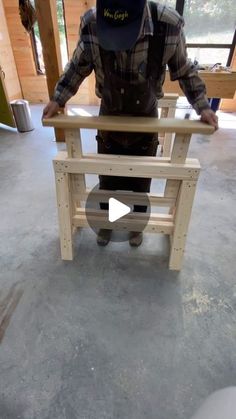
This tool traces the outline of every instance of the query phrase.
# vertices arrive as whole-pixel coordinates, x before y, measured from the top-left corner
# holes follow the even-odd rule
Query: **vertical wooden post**
[[[171,153],[172,139],[173,134],[171,133],[166,133],[164,137],[163,152],[163,157],[169,157]],[[173,118],[175,117],[175,113],[176,101],[175,104],[173,102],[173,107],[170,107],[168,108],[166,117],[169,118]]]
[[[68,157],[73,157],[82,158],[82,151],[81,134],[80,129],[69,129],[65,131]],[[81,203],[77,200],[74,199],[74,194],[83,193],[86,191],[86,187],[85,176],[84,174],[71,174],[70,177],[71,189],[72,211],[75,213],[77,207],[81,207]]]
[[[55,176],[57,197],[58,213],[60,234],[61,256],[63,260],[73,260],[72,232],[72,216],[71,199],[69,174],[63,173],[55,172]]]
[[[179,194],[177,201],[175,218],[174,225],[175,225],[171,243],[169,266],[170,270],[179,270],[181,269],[185,246],[188,228],[189,223],[191,215],[192,208],[196,187],[197,181],[182,181]]]
[[[62,63],[60,49],[60,43],[58,26],[57,19],[56,0],[35,0],[35,5],[36,9],[39,28],[41,42],[42,44],[45,67],[49,97],[52,97],[56,83],[62,73]],[[56,141],[65,141],[64,130],[56,128],[55,131]]]
[[[175,137],[172,151],[171,156],[171,163],[177,163],[181,164],[185,162],[187,155],[191,138],[191,135],[176,134]],[[167,180],[165,189],[164,196],[167,197],[177,198],[180,185],[181,181],[177,180]],[[173,208],[169,211],[173,213]]]

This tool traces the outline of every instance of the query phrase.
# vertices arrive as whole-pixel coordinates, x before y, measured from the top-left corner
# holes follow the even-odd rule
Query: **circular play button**
[[[128,231],[133,231],[142,232],[145,228],[149,220],[150,214],[150,204],[148,196],[146,193],[140,193],[129,191],[123,191],[100,190],[98,184],[90,192],[87,199],[85,207],[86,216],[88,224],[96,234],[100,228],[112,230],[113,231],[111,241],[118,242],[122,242],[129,239]]]

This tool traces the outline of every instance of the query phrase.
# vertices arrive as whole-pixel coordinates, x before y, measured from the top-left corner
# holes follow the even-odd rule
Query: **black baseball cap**
[[[97,0],[97,32],[99,43],[103,49],[114,51],[118,51],[131,49],[134,45],[138,37],[140,31],[143,15],[144,7],[146,3],[146,0]]]

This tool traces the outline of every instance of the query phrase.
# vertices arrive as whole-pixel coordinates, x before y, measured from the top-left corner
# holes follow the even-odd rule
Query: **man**
[[[96,79],[96,93],[101,99],[100,115],[109,115],[157,116],[157,100],[163,96],[162,87],[164,81],[167,64],[169,68],[171,80],[179,80],[180,85],[188,100],[196,111],[201,116],[201,120],[218,128],[216,114],[211,110],[205,95],[205,85],[199,77],[194,66],[187,58],[183,25],[183,18],[173,9],[145,0],[97,0],[97,7],[88,11],[81,19],[80,38],[72,58],[58,82],[52,99],[43,111],[43,117],[48,118],[54,115],[77,91],[83,80],[94,70]],[[155,156],[158,143],[157,137],[149,134],[108,132],[104,131],[97,134],[98,153],[128,155]],[[99,176],[100,189],[117,190],[129,190],[137,192],[150,192],[151,179]],[[97,238],[98,244],[105,245],[109,242],[112,231],[103,229],[99,231]],[[129,240],[131,246],[139,246],[142,241],[142,233],[131,232]],[[146,207],[141,206],[134,206],[134,211],[146,212]],[[101,203],[101,209],[107,209],[107,204]]]

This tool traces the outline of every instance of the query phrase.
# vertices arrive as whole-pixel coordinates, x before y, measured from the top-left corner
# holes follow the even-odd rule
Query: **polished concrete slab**
[[[60,257],[52,157],[65,145],[54,143],[53,129],[41,127],[40,121],[42,106],[31,106],[35,130],[29,133],[19,134],[14,130],[0,126],[0,238],[0,419],[7,419],[173,419],[189,419],[204,399],[213,391],[236,383],[236,251],[236,226],[235,215],[236,193],[236,114],[220,114],[221,129],[211,137],[195,136],[191,146],[190,155],[201,160],[202,170],[194,206],[183,269],[179,274],[168,270],[168,242],[163,236],[146,235],[142,246],[137,249],[130,248],[128,242],[111,244],[105,248],[97,247],[94,233],[90,230],[84,230],[76,236],[76,256],[73,262],[61,262]],[[83,132],[85,151],[95,151],[97,146],[92,134]],[[91,186],[97,182],[96,176],[90,176],[87,182]],[[158,190],[163,186],[155,181],[152,189]],[[87,112],[95,112],[95,108],[85,108]]]

